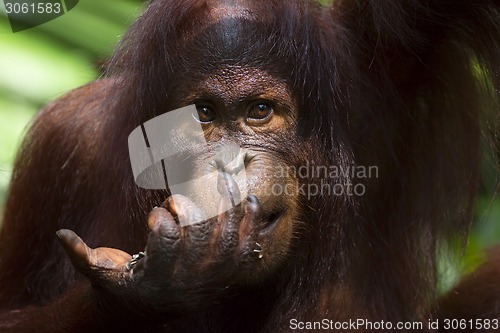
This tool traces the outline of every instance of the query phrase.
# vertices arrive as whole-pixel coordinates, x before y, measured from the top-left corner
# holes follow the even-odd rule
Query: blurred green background
[[[59,18],[31,29],[13,33],[6,15],[3,1],[0,1],[0,206],[2,208],[12,168],[12,163],[24,131],[30,120],[41,106],[63,94],[96,78],[100,75],[101,64],[105,61],[126,29],[140,12],[143,6],[143,1],[135,0],[116,0],[112,1],[92,0],[82,0],[76,7]]]
[[[25,128],[38,109],[49,101],[72,89],[96,78],[100,75],[101,64],[105,62],[125,29],[141,11],[144,2],[137,0],[116,0],[112,1],[92,0],[82,0],[75,8],[59,18],[37,27],[13,34],[11,30],[2,1],[0,1],[0,214],[5,199],[13,161]],[[476,210],[476,222],[464,262],[460,264],[450,264],[448,251],[442,257],[441,271],[443,275],[441,289],[446,289],[456,281],[460,271],[469,271],[482,261],[484,248],[500,243],[500,200],[493,201],[493,194],[497,189],[499,171],[485,158],[485,173]]]

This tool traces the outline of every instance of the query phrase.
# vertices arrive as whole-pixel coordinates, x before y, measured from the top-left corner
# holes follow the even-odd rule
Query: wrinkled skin
[[[287,194],[296,193],[296,179],[291,175],[283,174],[287,164],[268,150],[277,147],[284,134],[295,130],[294,121],[295,117],[294,102],[287,86],[280,80],[257,70],[237,67],[225,69],[201,84],[194,94],[190,85],[186,83],[186,97],[179,100],[180,105],[195,102],[199,105],[208,106],[215,116],[214,121],[203,123],[204,134],[208,144],[231,138],[244,147],[243,160],[234,169],[245,168],[248,197],[231,209],[224,211],[231,203],[231,197],[240,197],[239,188],[231,174],[234,170],[229,169],[219,173],[217,181],[217,189],[221,196],[217,216],[182,228],[179,223],[179,215],[188,220],[199,220],[203,213],[201,209],[187,197],[175,194],[167,199],[162,206],[152,209],[148,219],[150,232],[145,250],[146,255],[129,269],[127,265],[131,260],[131,255],[118,249],[102,247],[91,249],[71,230],[59,230],[58,235],[76,268],[90,279],[93,285],[104,287],[113,294],[129,297],[151,305],[155,310],[165,310],[189,308],[221,296],[211,290],[223,290],[238,284],[253,284],[264,280],[275,273],[287,254],[293,234],[298,197],[273,193],[272,186],[287,190]],[[205,193],[204,183],[195,183],[193,191],[206,200],[206,204],[214,204],[211,200],[212,193]],[[266,105],[269,109],[264,120],[251,118],[251,113],[260,105]],[[209,154],[210,148],[192,153],[200,160]],[[202,100],[199,96],[211,96]]]
[[[480,181],[481,137],[483,130],[497,136],[498,123],[482,122],[480,112],[488,118],[499,109],[500,64],[499,5],[495,0],[433,1],[338,0],[322,7],[314,0],[154,0],[123,38],[102,79],[68,93],[45,107],[33,121],[16,162],[0,235],[0,331],[19,333],[158,332],[208,332],[271,333],[291,331],[291,319],[313,323],[328,319],[340,323],[365,319],[372,322],[408,322],[447,318],[475,320],[500,318],[499,260],[496,256],[439,302],[437,268],[442,259],[437,250],[468,234]],[[189,164],[188,176],[198,180],[187,189],[193,196],[174,190],[148,190],[137,187],[127,150],[127,136],[142,124],[165,113],[195,104],[206,144],[185,147],[182,134],[174,147],[189,148],[188,156],[180,156],[166,172],[183,173]],[[376,176],[366,178],[346,172],[338,176],[297,175],[292,169],[306,165],[343,168],[377,166]],[[350,196],[346,193],[301,193],[309,185],[330,187],[349,183],[367,186],[363,196]],[[234,163],[220,149],[236,145],[242,154]],[[214,173],[207,186],[198,175]],[[181,221],[203,220],[182,228]],[[145,251],[139,259],[130,256]]]

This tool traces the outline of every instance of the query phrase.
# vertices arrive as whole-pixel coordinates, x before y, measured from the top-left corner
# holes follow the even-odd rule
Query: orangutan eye
[[[213,122],[215,119],[216,114],[215,113],[212,108],[201,106],[197,106],[197,113],[198,119],[201,123],[205,123],[205,124]]]
[[[247,115],[247,120],[252,123],[262,123],[266,122],[272,117],[273,113],[273,109],[270,104],[264,103],[258,103],[253,106],[250,110]]]

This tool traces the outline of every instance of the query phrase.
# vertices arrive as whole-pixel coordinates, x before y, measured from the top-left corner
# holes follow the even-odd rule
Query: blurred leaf
[[[3,2],[0,0],[0,208],[3,203],[12,168],[12,164],[25,128],[35,112],[43,105],[72,89],[82,85],[96,78],[100,74],[96,64],[109,55],[128,26],[138,14],[143,1],[131,0],[114,1],[84,0],[66,14],[54,20],[31,29],[13,34],[5,13]]]

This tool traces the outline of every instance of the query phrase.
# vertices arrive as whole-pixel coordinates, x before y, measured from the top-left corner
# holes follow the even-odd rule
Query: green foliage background
[[[24,131],[31,118],[41,106],[63,94],[94,79],[100,75],[100,65],[110,54],[127,27],[141,11],[144,1],[132,0],[116,0],[112,1],[92,0],[81,0],[75,8],[57,19],[28,30],[12,33],[6,14],[3,1],[0,1],[0,203],[4,202],[12,168],[12,163]]]
[[[141,11],[144,2],[137,0],[116,0],[112,1],[92,0],[81,0],[75,8],[59,18],[29,30],[16,33],[12,33],[2,2],[0,0],[0,211],[6,196],[9,179],[12,172],[12,163],[24,131],[31,118],[41,106],[72,89],[96,78],[100,75],[100,64],[104,62],[127,27]],[[449,260],[457,250],[445,251],[441,266],[443,291],[456,281],[461,271],[468,271],[477,266],[483,259],[483,249],[492,245],[500,243],[500,201],[491,199],[498,188],[498,171],[488,159],[485,163],[485,174],[476,210],[476,223],[468,246],[466,259],[462,264],[454,263],[450,264]]]

